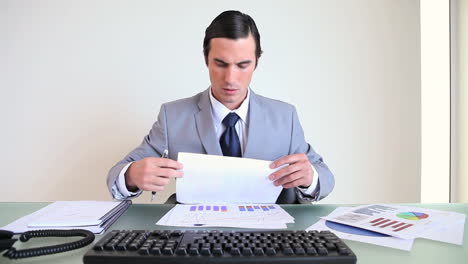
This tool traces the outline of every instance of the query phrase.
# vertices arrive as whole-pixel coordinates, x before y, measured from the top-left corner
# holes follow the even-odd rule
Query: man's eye
[[[240,69],[244,69],[248,67],[249,64],[245,63],[243,64],[239,64],[238,66]]]
[[[227,64],[221,63],[217,63],[217,66],[220,67],[224,68],[227,67]]]

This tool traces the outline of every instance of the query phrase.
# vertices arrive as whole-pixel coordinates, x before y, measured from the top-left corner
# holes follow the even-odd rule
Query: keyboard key
[[[212,255],[211,254],[211,252],[209,247],[205,247],[201,248],[201,252],[200,250],[201,255],[206,256]]]
[[[332,250],[336,248],[336,246],[332,243],[325,243],[325,247],[329,250]]]
[[[138,249],[139,248],[139,244],[137,243],[131,243],[128,248],[128,249],[133,251]]]
[[[252,256],[253,254],[252,250],[250,249],[252,248],[243,248],[242,251],[242,255],[245,256]]]
[[[104,250],[104,244],[101,244],[99,243],[97,244],[92,248],[97,251],[101,251]]]
[[[120,251],[124,251],[127,250],[126,244],[124,243],[119,243],[116,247],[116,249]]]
[[[284,248],[283,250],[283,254],[289,256],[294,254],[294,252],[292,248]]]
[[[266,254],[269,256],[277,255],[276,254],[276,250],[274,248],[268,247],[266,250]]]
[[[317,252],[315,248],[311,247],[307,247],[306,250],[306,254],[309,255],[317,255]]]
[[[161,255],[162,253],[160,248],[152,248],[151,247],[150,254],[157,255]]]
[[[179,248],[176,250],[176,254],[180,256],[183,256],[187,255],[187,251],[186,248]]]
[[[114,243],[109,243],[105,245],[104,248],[106,250],[107,250],[111,251],[115,249],[116,244]]]
[[[230,250],[230,254],[234,256],[239,256],[240,254],[240,249],[238,248],[233,248]]]
[[[305,251],[302,247],[300,248],[296,248],[294,249],[294,253],[297,255],[305,255]]]
[[[163,254],[166,255],[173,255],[173,249],[170,247],[165,247],[162,251]]]
[[[233,244],[229,243],[225,245],[225,250],[229,251],[233,248]]]
[[[254,254],[258,256],[264,255],[264,252],[262,248],[254,248]]]
[[[213,248],[213,255],[217,256],[221,256],[223,255],[223,251],[221,247],[217,247]]]
[[[338,250],[339,254],[344,255],[350,254],[349,253],[350,251],[345,247],[339,247]]]
[[[319,255],[326,255],[328,254],[328,250],[324,247],[321,247],[317,248],[317,251]]]
[[[144,255],[149,255],[149,248],[147,247],[141,247],[138,251],[139,254]]]
[[[189,250],[189,254],[193,256],[195,256],[199,255],[199,252],[197,248],[190,248]]]

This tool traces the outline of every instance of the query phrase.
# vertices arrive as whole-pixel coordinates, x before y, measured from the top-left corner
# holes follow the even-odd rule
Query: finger
[[[300,170],[301,169],[301,165],[297,163],[287,166],[284,167],[269,175],[269,179],[273,181],[278,179],[295,172]]]
[[[270,164],[270,168],[274,169],[275,168],[279,167],[285,164],[289,164],[294,163],[304,158],[306,154],[300,153],[296,154],[294,154],[285,156],[275,161]]]
[[[301,186],[303,185],[302,180],[300,179],[293,181],[282,185],[282,187],[287,189],[290,188]]]
[[[277,186],[282,186],[289,183],[293,182],[300,179],[304,178],[304,176],[302,172],[300,171],[293,173],[283,177],[273,182],[274,185]]]
[[[170,178],[164,177],[154,177],[150,183],[150,184],[160,186],[165,186],[169,184],[170,180]]]
[[[183,164],[179,162],[175,161],[171,159],[164,158],[160,158],[160,159],[163,164],[162,163],[161,167],[170,168],[177,170],[179,170],[183,169]]]
[[[163,191],[165,187],[163,186],[156,185],[152,184],[147,184],[147,185],[145,184],[142,189],[144,191],[152,191],[156,192]]]
[[[154,186],[156,186],[163,187],[169,184],[171,178],[158,176],[154,176],[152,177],[146,177],[143,186],[148,190],[155,190],[153,189],[158,188]]]
[[[151,161],[151,164],[157,167],[170,168],[177,170],[183,169],[183,164],[179,162],[175,161],[171,159],[163,158],[153,158],[149,161]]]
[[[154,170],[153,175],[153,176],[171,178],[179,178],[183,177],[184,172],[170,168],[158,168]]]

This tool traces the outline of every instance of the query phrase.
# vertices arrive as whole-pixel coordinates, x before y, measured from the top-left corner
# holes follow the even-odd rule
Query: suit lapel
[[[196,113],[195,116],[197,130],[202,144],[207,154],[214,155],[223,155],[219,142],[217,142],[215,130],[213,124],[213,120],[211,110],[211,106],[209,96],[210,89],[207,89],[201,96],[198,105],[200,109],[200,112]]]
[[[266,117],[255,93],[250,89],[250,93],[249,112],[249,120],[247,136],[247,141],[243,156],[247,158],[260,158],[261,150],[259,150],[259,146],[263,145],[264,137],[264,130],[266,126]]]

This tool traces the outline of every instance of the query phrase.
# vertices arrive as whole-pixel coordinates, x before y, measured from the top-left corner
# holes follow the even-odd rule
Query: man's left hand
[[[305,154],[299,153],[285,156],[271,163],[270,168],[274,169],[281,166],[285,164],[290,164],[282,168],[271,174],[270,173],[269,179],[273,181],[275,186],[279,186],[280,185],[284,188],[300,187],[307,188],[312,184],[312,180],[314,176],[312,166],[309,160]]]

